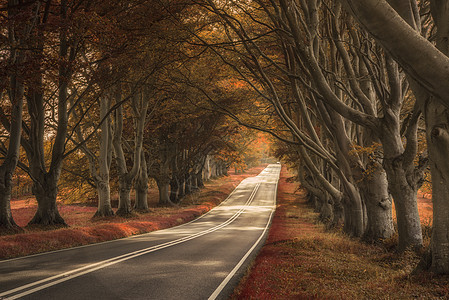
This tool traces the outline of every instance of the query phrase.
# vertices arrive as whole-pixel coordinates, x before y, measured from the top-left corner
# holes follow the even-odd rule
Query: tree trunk
[[[24,61],[24,52],[20,50],[16,47],[21,45],[21,37],[25,38],[22,34],[28,30],[28,25],[24,25],[28,22],[13,21],[8,28],[9,38],[10,45],[11,45],[8,64],[14,67],[15,71],[9,78],[9,99],[11,103],[11,118],[2,125],[9,131],[8,147],[7,152],[3,159],[0,169],[0,227],[8,230],[19,228],[13,219],[11,212],[10,203],[12,195],[12,178],[19,159],[21,134],[22,128],[23,105],[24,97],[24,86],[22,77],[18,68]],[[9,0],[7,5],[8,9],[8,16],[13,20],[20,11],[21,8],[16,0]],[[3,90],[0,90],[0,100],[3,100]],[[2,115],[4,113],[2,108]]]
[[[86,148],[84,150],[89,158],[91,172],[97,185],[98,203],[98,209],[94,216],[95,217],[113,216],[114,214],[111,203],[110,190],[110,169],[112,157],[112,136],[110,120],[109,117],[101,124],[100,143],[100,148],[98,162],[98,172],[97,174],[95,163],[95,155]],[[110,105],[110,100],[107,96],[100,99],[100,121],[107,115]],[[81,132],[79,132],[80,138],[81,136]]]
[[[205,165],[203,169],[204,171],[204,180],[206,180],[207,181],[211,179],[211,166],[210,159],[209,155],[206,155]]]
[[[388,186],[385,172],[381,166],[377,165],[373,173],[365,180],[363,196],[365,201],[367,217],[367,227],[363,238],[368,241],[377,241],[389,238],[393,235],[394,229],[392,215],[392,200],[388,192]]]
[[[185,187],[184,192],[185,190],[184,194],[187,195],[188,195],[192,193],[192,184],[191,175],[188,171],[188,173],[186,173],[185,178]]]
[[[222,175],[224,176],[228,176],[228,169],[224,164],[222,167]]]
[[[5,171],[4,168],[0,168],[0,178],[2,178],[2,182],[0,185],[0,228],[9,230],[18,227],[13,218],[11,212],[10,204],[12,188],[12,176],[10,175],[8,176]]]
[[[333,208],[331,204],[331,202],[329,198],[329,195],[326,195],[326,196],[323,200],[319,208],[319,217],[321,221],[322,222],[327,225],[330,223],[333,218]]]
[[[167,176],[167,178],[163,178],[159,179],[156,180],[159,192],[159,205],[162,206],[170,206],[174,204],[170,201],[170,181]]]
[[[171,173],[172,173],[170,181],[170,196],[171,202],[175,203],[179,203],[180,199],[179,195],[180,193],[180,186],[178,178],[179,171],[178,166],[178,160],[177,149],[177,145],[175,144],[173,148],[174,155],[172,155],[170,165],[171,163]]]
[[[171,202],[176,203],[178,203],[180,200],[179,195],[180,187],[178,179],[178,176],[173,175],[170,181],[170,198]]]
[[[133,178],[130,180],[129,176],[120,176],[119,179],[119,206],[117,211],[116,214],[120,216],[127,216],[131,214],[132,210],[130,195],[131,190],[133,185]]]
[[[344,194],[346,198],[342,203],[344,208],[345,221],[344,228],[345,232],[351,236],[358,237],[362,237],[364,233],[364,221],[363,206],[362,201],[358,192],[353,185],[346,181],[347,182],[343,182],[344,186],[345,193]]]
[[[147,165],[144,152],[142,150],[141,155],[141,164],[138,177],[135,185],[136,197],[134,209],[143,212],[148,212],[148,181],[149,179],[148,174]]]
[[[449,111],[435,100],[430,100],[427,105],[425,110],[427,145],[429,154],[431,175],[432,177],[433,222],[431,244],[431,261],[430,270],[438,274],[449,274],[449,161],[448,157],[449,141]]]
[[[194,192],[198,190],[197,176],[196,175],[195,171],[193,171],[191,172],[189,178],[190,176],[191,188],[192,192]]]
[[[134,146],[133,165],[130,171],[128,171],[127,163],[122,146],[123,120],[123,108],[121,104],[117,109],[115,116],[115,129],[113,141],[119,176],[119,207],[116,213],[119,215],[124,216],[131,214],[132,209],[131,205],[130,194],[133,184],[134,179],[138,176],[141,166],[143,141],[143,137],[146,115],[148,107],[147,89],[143,87],[142,98],[135,90],[132,96],[132,106],[131,106],[135,120],[135,133]],[[116,103],[120,103],[122,98],[121,90],[119,86],[116,92]]]
[[[415,248],[421,248],[423,241],[420,220],[417,203],[417,192],[418,188],[414,162],[416,151],[411,149],[417,148],[415,139],[410,135],[407,136],[407,146],[405,150],[403,144],[399,131],[399,122],[398,117],[393,116],[387,112],[383,124],[381,138],[384,154],[383,165],[387,175],[389,192],[392,194],[396,212],[399,240],[398,249],[402,251],[410,247]],[[416,130],[411,134],[416,136]],[[412,126],[416,127],[416,124]]]
[[[330,222],[330,227],[333,228],[337,227],[343,222],[344,218],[344,209],[340,199],[334,199],[333,208],[333,217],[331,223]]]
[[[100,217],[113,216],[114,214],[111,204],[110,192],[109,177],[108,175],[107,179],[103,180],[95,180],[96,186],[97,186],[98,200],[98,207],[94,217]]]
[[[67,226],[63,218],[61,217],[57,208],[56,199],[58,190],[57,185],[59,176],[52,176],[49,174],[45,174],[36,179],[33,185],[33,193],[36,197],[38,205],[37,211],[32,219],[27,225],[62,226]]]
[[[13,186],[12,178],[18,162],[19,156],[21,134],[23,109],[24,87],[14,76],[10,79],[11,85],[11,90],[10,94],[11,96],[12,109],[9,132],[10,134],[7,153],[0,167],[0,228],[10,229],[19,228],[13,219],[11,212],[10,204],[12,193],[12,184]]]
[[[417,204],[417,190],[412,187],[409,183],[402,167],[398,166],[399,160],[385,158],[384,163],[385,169],[388,174],[389,188],[394,200],[397,219],[399,240],[399,250],[404,250],[410,247],[421,247],[423,242],[420,221]]]
[[[184,197],[185,197],[185,176],[181,175],[179,175],[177,176],[178,180],[178,186],[179,184],[178,193],[178,198],[181,199]]]
[[[201,189],[202,188],[204,188],[205,184],[204,186],[203,175],[203,173],[201,169],[196,175],[197,185],[197,187]]]

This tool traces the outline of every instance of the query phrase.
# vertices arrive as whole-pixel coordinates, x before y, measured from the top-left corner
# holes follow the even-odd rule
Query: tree
[[[10,207],[10,202],[12,194],[12,177],[19,160],[19,155],[22,124],[22,120],[26,74],[24,74],[23,68],[28,63],[25,49],[30,38],[29,33],[32,29],[35,17],[33,14],[36,8],[34,6],[29,9],[19,6],[19,1],[9,0],[7,3],[7,30],[9,39],[8,41],[9,50],[4,49],[9,52],[8,69],[10,69],[8,76],[0,77],[0,99],[3,103],[3,97],[5,86],[8,86],[8,97],[11,105],[9,116],[1,105],[0,110],[0,120],[9,136],[6,143],[2,141],[2,146],[0,150],[3,155],[0,167],[0,226],[7,229],[16,228],[17,226],[12,217]],[[9,79],[9,85],[2,84]]]
[[[449,274],[449,204],[448,200],[449,196],[448,184],[449,166],[446,157],[449,139],[447,130],[449,121],[447,117],[448,100],[449,92],[447,85],[447,81],[449,77],[449,63],[447,41],[448,32],[447,21],[447,5],[445,1],[430,1],[431,11],[436,27],[436,46],[419,34],[421,26],[419,15],[417,1],[404,2],[398,1],[374,1],[370,0],[358,1],[346,0],[341,2],[355,15],[357,19],[394,57],[405,71],[417,84],[414,88],[419,107],[423,112],[426,122],[427,141],[432,179],[433,218],[433,224],[431,246],[427,267],[435,273]]]

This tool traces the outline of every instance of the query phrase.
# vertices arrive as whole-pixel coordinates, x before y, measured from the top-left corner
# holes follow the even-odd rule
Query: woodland
[[[135,0],[128,1],[64,0],[32,1],[0,0],[0,227],[10,230],[20,230],[13,219],[10,206],[14,190],[29,181],[38,206],[30,225],[66,226],[58,211],[57,197],[63,190],[78,198],[86,197],[89,191],[95,195],[98,206],[96,216],[127,215],[148,209],[147,194],[149,181],[154,181],[159,189],[159,205],[176,205],[187,194],[202,186],[204,179],[225,174],[229,168],[243,169],[261,158],[261,140],[270,141],[273,153],[293,169],[298,180],[328,228],[341,227],[349,236],[376,243],[398,234],[397,251],[422,250],[423,239],[416,194],[421,188],[432,194],[433,208],[432,238],[418,268],[438,274],[449,274],[449,86],[449,2],[438,0]],[[119,194],[118,209],[114,212],[111,203],[111,193]],[[130,195],[132,188],[136,192],[133,206]]]

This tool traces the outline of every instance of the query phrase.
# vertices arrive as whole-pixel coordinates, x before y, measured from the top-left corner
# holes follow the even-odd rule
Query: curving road
[[[4,261],[0,261],[0,299],[192,299],[207,299],[226,298],[232,291],[250,258],[261,244],[266,234],[275,208],[277,184],[281,167],[276,163],[264,169],[258,176],[245,179],[239,185],[223,203],[198,219],[183,225],[168,229],[114,241]]]

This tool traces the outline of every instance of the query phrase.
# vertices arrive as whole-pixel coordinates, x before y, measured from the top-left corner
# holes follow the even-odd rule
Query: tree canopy
[[[133,209],[146,212],[148,184],[151,178],[158,185],[160,205],[173,205],[203,185],[203,179],[226,174],[230,168],[241,171],[273,152],[292,168],[328,227],[343,225],[346,234],[372,242],[391,238],[396,233],[391,210],[395,205],[399,250],[421,249],[423,241],[417,205],[417,193],[425,181],[430,182],[434,206],[432,242],[421,266],[437,273],[449,274],[449,165],[446,157],[449,149],[448,118],[448,13],[444,1],[354,0],[265,1],[261,0],[217,1],[213,0],[101,1],[59,0],[34,1],[4,0],[0,2],[0,122],[0,163],[0,225],[6,228],[16,228],[10,209],[13,180],[17,168],[29,176],[38,205],[32,224],[66,226],[58,212],[56,199],[62,182],[69,186],[81,181],[89,185],[98,197],[97,216],[130,215]],[[119,194],[118,210],[114,213],[111,203],[112,188]],[[136,198],[132,207],[130,193],[136,189]]]

